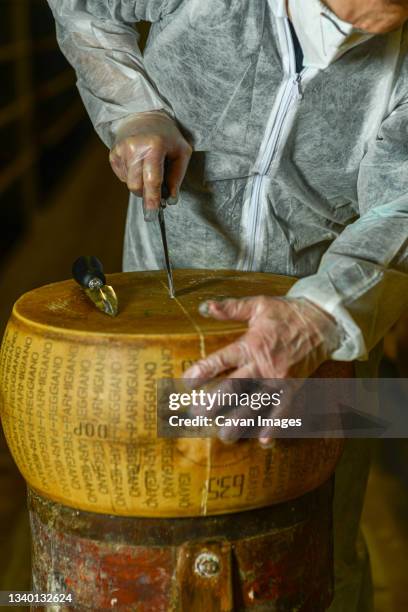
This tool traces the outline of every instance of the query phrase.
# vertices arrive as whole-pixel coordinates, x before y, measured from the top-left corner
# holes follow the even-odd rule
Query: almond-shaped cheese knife
[[[110,316],[116,316],[118,312],[118,300],[113,287],[107,286],[102,264],[98,258],[94,256],[81,256],[73,263],[72,270],[72,274],[74,279],[82,288],[90,299],[99,310]]]

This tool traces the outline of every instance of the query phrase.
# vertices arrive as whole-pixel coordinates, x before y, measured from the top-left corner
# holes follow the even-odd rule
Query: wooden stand
[[[219,516],[175,519],[136,518],[105,515],[75,510],[48,500],[31,491],[29,497],[33,550],[33,586],[36,591],[72,592],[75,601],[74,610],[92,611],[113,610],[120,612],[239,612],[243,611],[324,612],[331,603],[333,588],[333,574],[331,508],[333,487],[330,481],[318,489],[294,501],[257,510]],[[58,605],[54,610],[70,610]]]

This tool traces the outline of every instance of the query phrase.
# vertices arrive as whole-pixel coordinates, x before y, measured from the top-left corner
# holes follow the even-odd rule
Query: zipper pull
[[[298,100],[302,100],[303,98],[303,93],[301,83],[301,74],[299,73],[297,73],[294,83],[297,88],[297,98]]]

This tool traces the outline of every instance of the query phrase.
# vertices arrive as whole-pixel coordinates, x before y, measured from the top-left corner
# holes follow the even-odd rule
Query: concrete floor
[[[108,272],[119,271],[121,266],[121,247],[127,200],[126,189],[111,174],[105,149],[95,139],[84,152],[72,174],[65,180],[42,213],[36,217],[23,243],[16,248],[3,269],[0,284],[0,329],[4,328],[13,303],[21,293],[39,285],[70,277],[71,262],[80,254],[96,254],[101,258]],[[406,587],[408,576],[408,489],[406,475],[408,452],[408,440],[377,444],[367,492],[363,520],[363,527],[368,543],[372,561],[376,606],[376,612],[399,612],[408,609],[408,598]],[[25,489],[24,484],[15,469],[4,442],[0,438],[0,590],[22,590],[29,587],[29,535],[25,503]]]

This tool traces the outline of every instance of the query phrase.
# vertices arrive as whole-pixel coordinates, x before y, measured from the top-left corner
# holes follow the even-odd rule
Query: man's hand
[[[143,199],[146,221],[159,208],[162,196],[162,184],[165,179],[169,196],[168,200],[171,205],[177,202],[180,187],[185,175],[192,152],[192,148],[184,138],[174,121],[163,111],[141,113],[122,125],[117,135],[116,143],[110,154],[110,163],[115,173],[121,181],[126,182],[130,191]]]
[[[198,362],[184,373],[184,378],[209,380],[225,372],[229,372],[229,378],[305,378],[312,374],[320,364],[326,361],[339,344],[340,335],[335,321],[325,312],[308,300],[266,297],[258,297],[205,302],[200,308],[201,315],[223,320],[248,321],[248,330],[239,340]]]
[[[307,378],[327,359],[340,343],[340,333],[335,321],[328,314],[312,303],[304,299],[260,297],[211,301],[201,304],[200,311],[203,316],[210,316],[220,320],[248,321],[248,331],[237,341],[198,362],[184,373],[184,379],[197,379],[208,381],[226,372],[229,379],[263,379]],[[261,442],[266,445],[269,441],[269,437],[262,437]]]

